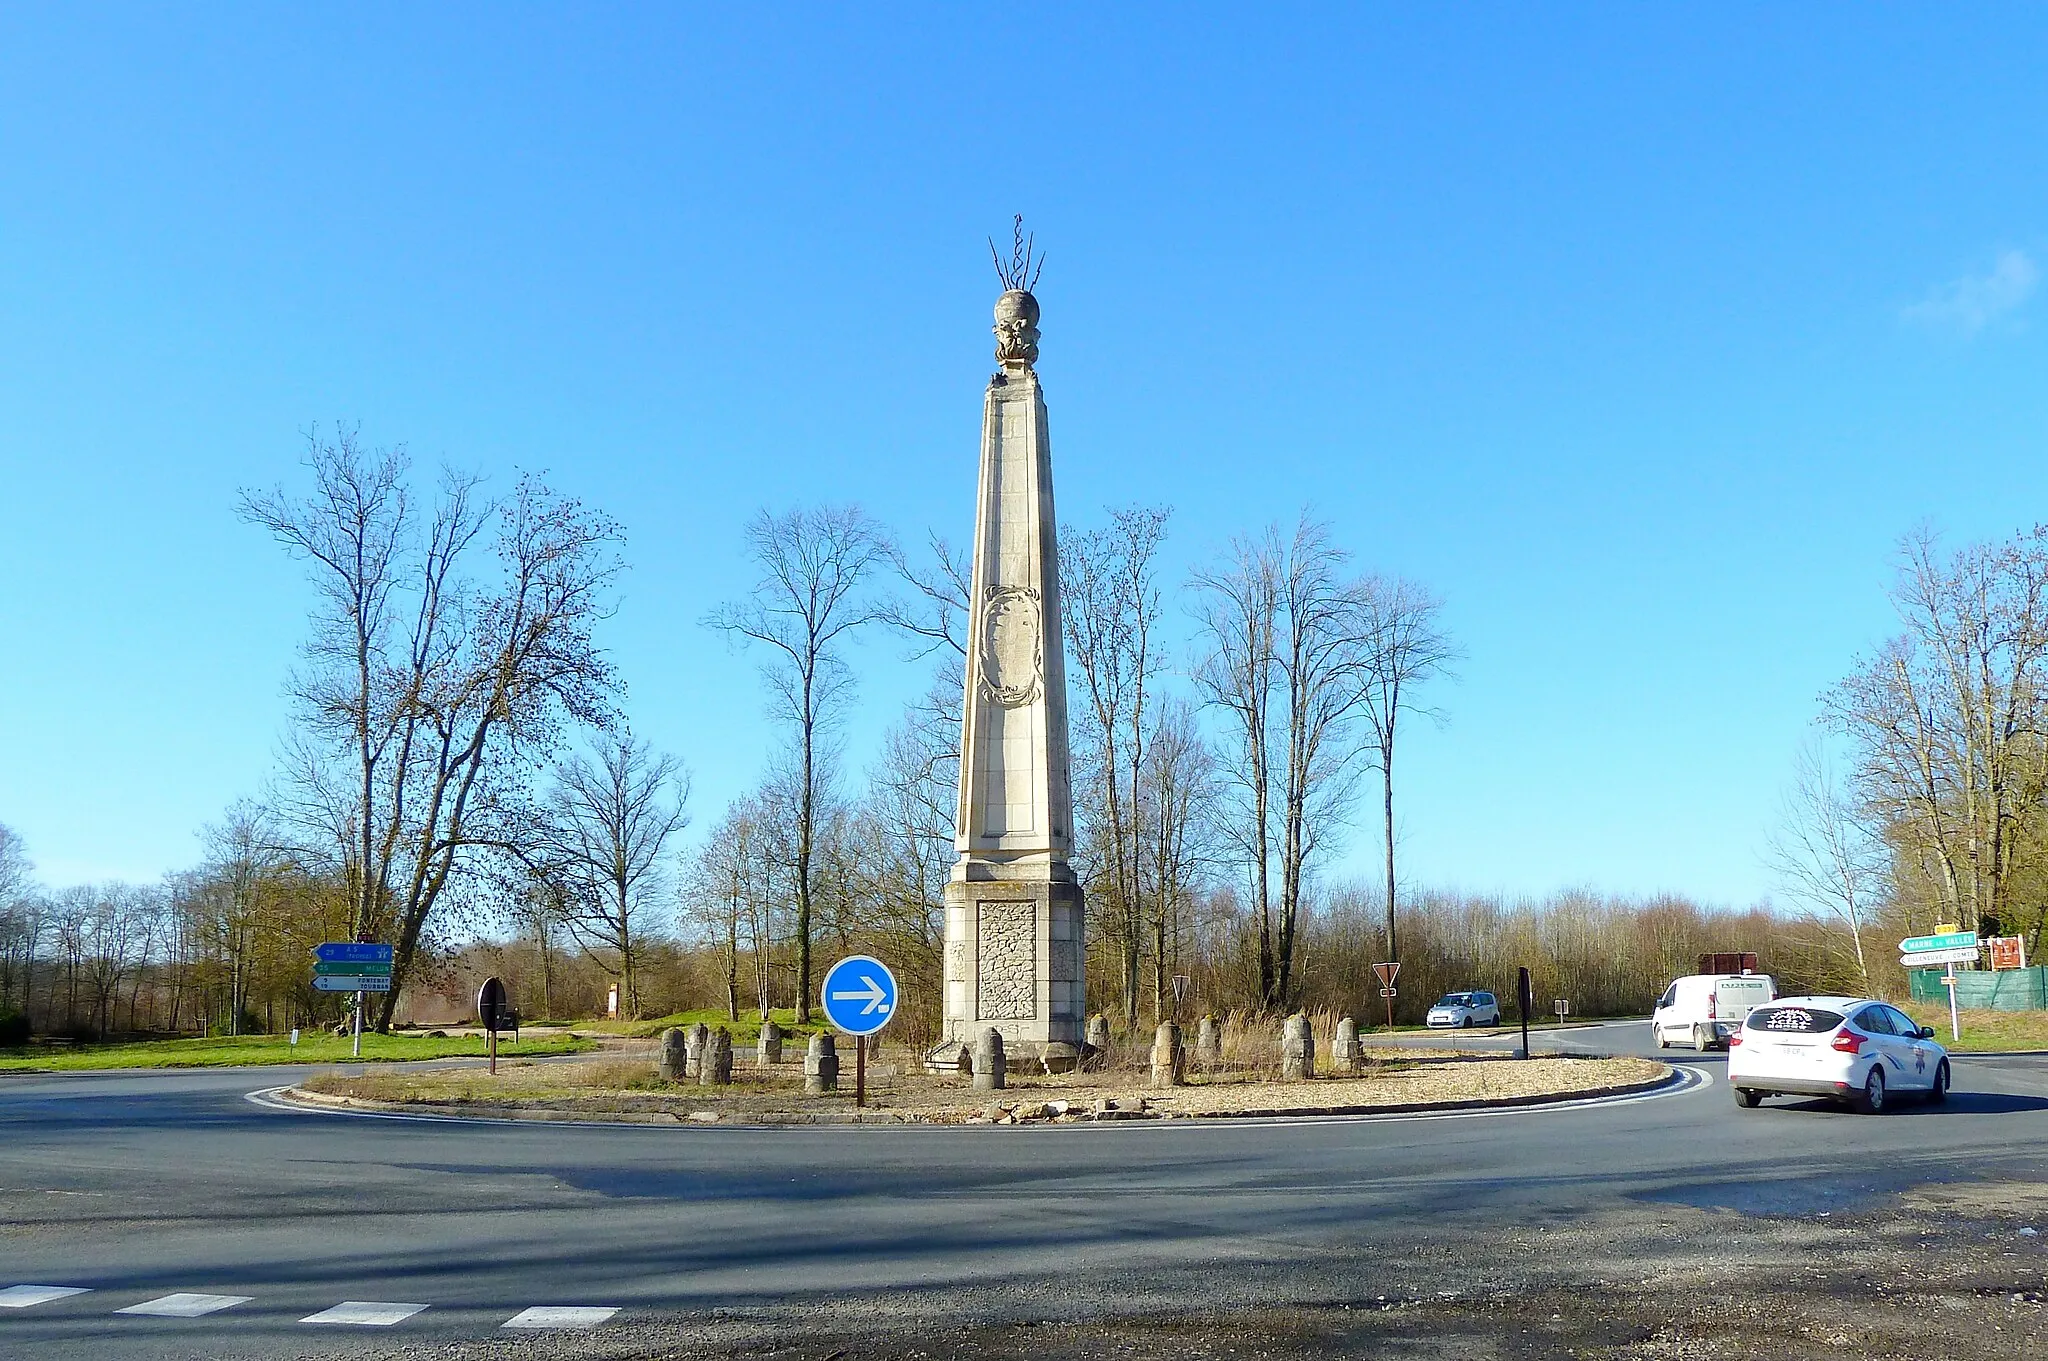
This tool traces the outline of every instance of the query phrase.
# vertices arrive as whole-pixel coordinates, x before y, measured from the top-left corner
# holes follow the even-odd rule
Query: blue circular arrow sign
[[[821,1001],[827,1018],[836,1029],[849,1035],[864,1036],[878,1033],[894,1015],[897,999],[897,983],[889,969],[871,956],[848,956],[834,964],[825,975],[821,990]]]

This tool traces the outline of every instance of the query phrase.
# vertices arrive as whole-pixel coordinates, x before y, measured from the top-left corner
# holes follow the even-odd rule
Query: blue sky
[[[2019,6],[1068,8],[74,6],[0,10],[0,808],[50,881],[153,876],[197,857],[196,828],[267,777],[308,597],[294,565],[232,513],[238,487],[294,483],[302,430],[335,422],[499,479],[532,467],[626,522],[632,571],[606,638],[629,681],[634,725],[694,768],[698,827],[755,780],[772,740],[750,664],[697,623],[746,586],[738,528],[759,505],[856,500],[907,537],[966,533],[995,284],[982,239],[1024,211],[1046,249],[1043,358],[1063,519],[1086,525],[1113,503],[1172,503],[1174,577],[1236,533],[1313,508],[1365,564],[1435,587],[1468,654],[1441,730],[1415,729],[1402,796],[1406,879],[1439,886],[1540,893],[1571,884],[1746,905],[1772,889],[1757,854],[1819,694],[1891,627],[1883,593],[1897,536],[1926,521],[1958,539],[2003,535],[2040,517],[2048,401],[2038,272],[2048,264],[2048,15]],[[847,748],[856,770],[923,676],[876,638]],[[1335,872],[1373,863],[1363,832]]]

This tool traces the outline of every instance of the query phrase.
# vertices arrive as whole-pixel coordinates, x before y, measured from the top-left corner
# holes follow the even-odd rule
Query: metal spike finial
[[[1023,227],[1023,216],[1020,212],[1013,217],[1013,248],[1009,261],[1003,260],[992,238],[988,240],[997,275],[1007,291],[1033,292],[1043,269],[1044,255],[1035,255],[1035,233],[1027,235]]]

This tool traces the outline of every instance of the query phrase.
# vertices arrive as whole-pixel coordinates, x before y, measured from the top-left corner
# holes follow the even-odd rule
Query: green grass
[[[485,1055],[487,1042],[481,1037],[432,1038],[427,1036],[363,1034],[361,1059],[352,1058],[352,1038],[304,1031],[299,1045],[291,1046],[288,1036],[274,1035],[55,1046],[33,1045],[24,1048],[0,1049],[0,1073],[116,1069],[243,1066],[271,1064],[381,1062]],[[579,1052],[597,1047],[593,1041],[565,1036],[531,1037],[516,1046],[501,1037],[500,1054],[524,1057]]]
[[[1935,1029],[1937,1041],[1952,1052],[2048,1051],[2048,1011],[2003,1011],[1964,1009],[1960,1015],[1962,1036],[1960,1041],[1951,1039],[1950,1016],[1945,1004],[1930,1002],[1910,1002],[1901,1007],[1916,1020]]]
[[[653,1037],[672,1027],[685,1027],[697,1023],[724,1029],[734,1037],[735,1043],[756,1043],[760,1024],[759,1012],[743,1011],[737,1020],[731,1019],[723,1009],[700,1009],[676,1013],[660,1018],[635,1021],[579,1021],[569,1023],[579,1030],[630,1037]],[[777,1009],[769,1014],[788,1036],[797,1033],[794,1009]],[[806,1036],[828,1029],[822,1018],[815,1018],[800,1030]]]

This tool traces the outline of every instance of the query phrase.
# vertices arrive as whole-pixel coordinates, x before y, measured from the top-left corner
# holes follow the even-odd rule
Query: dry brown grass
[[[1423,1052],[1378,1064],[1364,1074],[1288,1082],[1266,1081],[1263,1067],[1226,1064],[1216,1072],[1191,1071],[1189,1086],[1152,1090],[1146,1076],[1127,1067],[1047,1076],[1013,1074],[1002,1093],[973,1092],[964,1080],[881,1066],[869,1088],[870,1106],[908,1119],[951,1123],[980,1117],[993,1104],[1033,1113],[1049,1102],[1069,1101],[1079,1112],[1102,1100],[1133,1104],[1143,1096],[1157,1113],[1189,1115],[1298,1110],[1356,1110],[1478,1100],[1519,1099],[1608,1088],[1650,1080],[1666,1070],[1650,1060],[1515,1059]],[[801,1065],[784,1064],[772,1071],[735,1067],[733,1084],[723,1087],[662,1083],[651,1064],[600,1060],[571,1064],[503,1064],[496,1077],[475,1069],[372,1075],[326,1074],[301,1084],[312,1091],[378,1101],[462,1107],[531,1108],[600,1118],[624,1112],[681,1119],[798,1120],[849,1112],[853,1101],[851,1064],[842,1069],[842,1090],[822,1097],[802,1093]]]

